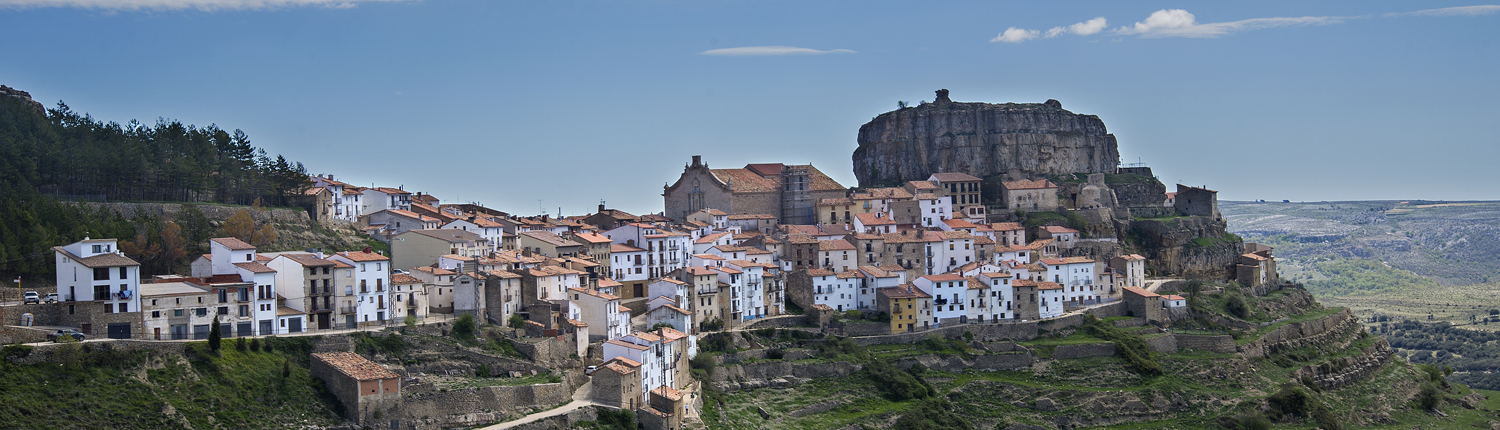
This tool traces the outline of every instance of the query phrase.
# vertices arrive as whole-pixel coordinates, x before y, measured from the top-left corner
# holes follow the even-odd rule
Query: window
[[[120,267],[119,270],[119,279],[128,279],[128,275],[127,268],[125,267]]]
[[[184,316],[184,311],[181,309],[174,309],[173,312],[173,316],[176,317],[180,317]]]
[[[152,318],[159,318],[160,316],[160,312],[158,311],[153,311],[152,314]]]
[[[217,314],[221,315],[225,315],[227,316],[229,314],[228,307],[226,306],[222,306],[217,309]]]
[[[97,254],[98,253],[102,253],[103,251],[103,246],[101,245],[92,245],[92,252]]]
[[[246,254],[246,261],[248,262],[252,262],[253,260],[253,253],[251,254]]]
[[[223,289],[219,289],[218,292],[218,299],[219,303],[223,303],[227,302],[227,290]]]
[[[101,280],[109,280],[109,272],[108,268],[94,268],[94,280],[98,281]]]

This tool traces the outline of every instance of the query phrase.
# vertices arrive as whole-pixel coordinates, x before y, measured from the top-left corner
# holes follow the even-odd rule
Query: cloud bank
[[[1179,37],[1196,38],[1214,38],[1238,32],[1285,27],[1338,24],[1353,19],[1367,19],[1373,16],[1316,16],[1253,18],[1235,21],[1207,23],[1197,23],[1195,15],[1183,9],[1163,9],[1152,13],[1142,21],[1107,31],[1109,35],[1132,36],[1147,38]],[[1500,13],[1500,5],[1475,5],[1383,14],[1382,17],[1426,16],[1431,17],[1476,16]],[[1066,26],[1053,27],[1045,32],[1045,38],[1052,38],[1067,34],[1086,36],[1106,32],[1107,22],[1104,16]],[[1021,43],[1043,35],[1041,31],[1015,27],[1009,27],[989,42]]]
[[[819,50],[807,48],[784,46],[749,46],[747,47],[725,48],[702,51],[699,55],[728,56],[774,56],[797,55],[816,55],[827,54],[856,53],[856,51],[845,49]]]
[[[362,2],[381,1],[405,1],[403,0],[0,0],[0,9],[12,8],[16,9],[35,8],[70,8],[112,10],[176,10],[193,9],[206,11],[225,10],[256,10],[311,6],[335,8],[351,8]]]

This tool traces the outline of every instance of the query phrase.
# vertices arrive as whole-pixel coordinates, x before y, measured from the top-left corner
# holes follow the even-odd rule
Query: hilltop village
[[[225,337],[293,336],[444,324],[469,315],[479,324],[503,327],[526,359],[485,365],[515,373],[587,368],[561,383],[572,389],[590,384],[581,401],[631,411],[648,429],[701,426],[704,382],[725,389],[752,388],[745,381],[698,381],[689,370],[709,335],[779,327],[852,337],[875,337],[980,334],[981,340],[1032,339],[1041,327],[1079,326],[1083,315],[1132,318],[1156,327],[1191,317],[1186,298],[1160,287],[1192,278],[1235,283],[1257,296],[1282,288],[1271,249],[1225,233],[1215,190],[1179,184],[1169,193],[1147,167],[1104,163],[1109,168],[1043,173],[1014,170],[983,176],[939,170],[897,183],[847,188],[811,165],[752,163],[736,168],[710,168],[706,160],[693,155],[677,178],[662,189],[663,212],[638,215],[600,205],[593,213],[576,216],[523,216],[475,204],[443,202],[444,191],[354,186],[329,175],[311,175],[303,205],[315,223],[353,226],[390,250],[262,252],[242,238],[214,237],[186,274],[144,276],[115,239],[87,239],[54,247],[57,271],[55,299],[4,307],[8,341],[38,342],[60,327],[88,336],[145,343]],[[436,409],[419,372],[334,346],[313,354],[311,369],[345,405],[346,418],[365,425],[395,418],[392,429],[481,424],[511,415]],[[905,109],[911,114],[955,107],[941,91],[939,101]],[[542,395],[534,387],[528,396],[566,402],[569,389]],[[1061,111],[1050,103],[1021,106],[1021,110]]]

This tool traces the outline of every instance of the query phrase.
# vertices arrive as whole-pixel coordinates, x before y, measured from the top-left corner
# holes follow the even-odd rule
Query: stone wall
[[[715,371],[712,380],[722,390],[731,392],[743,389],[751,389],[769,387],[783,387],[793,385],[809,379],[845,376],[861,369],[847,362],[817,363],[792,363],[785,361],[765,361],[733,366],[724,366]]]
[[[1178,350],[1196,350],[1220,353],[1236,353],[1238,349],[1232,336],[1224,335],[1192,335],[1174,334],[1175,344]]]
[[[1176,343],[1176,336],[1170,335],[1164,335],[1151,338],[1145,340],[1148,346],[1152,351],[1162,353],[1177,353],[1179,350]]]
[[[1005,340],[1023,341],[1036,338],[1038,322],[1030,321],[1026,322],[1011,322],[988,324],[976,324],[960,325],[924,331],[878,336],[859,337],[851,338],[855,343],[864,346],[879,344],[893,344],[914,343],[922,340],[933,334],[952,339],[962,338],[965,331],[973,333],[974,340],[983,342]]]
[[[20,358],[12,359],[13,363],[20,365],[28,365],[46,362],[59,362],[54,352],[65,345],[78,345],[83,351],[117,351],[124,352],[145,351],[157,354],[183,355],[186,347],[186,342],[172,342],[117,339],[104,341],[92,341],[76,344],[52,344],[36,345],[28,356]]]
[[[578,427],[578,423],[597,421],[600,407],[585,407],[567,413],[512,427],[513,430],[544,430],[565,429]]]
[[[773,328],[790,327],[807,324],[808,317],[804,315],[779,315],[781,316],[768,317],[745,321],[735,328],[746,329]]]
[[[1362,381],[1371,374],[1378,370],[1388,362],[1393,352],[1387,340],[1382,337],[1376,341],[1374,345],[1362,349],[1360,354],[1354,356],[1337,358],[1318,365],[1304,366],[1297,371],[1297,378],[1305,376],[1311,378],[1321,389],[1336,389]]]
[[[1241,351],[1246,358],[1264,357],[1275,352],[1296,348],[1301,346],[1328,342],[1332,338],[1344,336],[1364,328],[1347,308],[1323,318],[1306,322],[1286,324],[1241,347]]]
[[[1111,356],[1115,354],[1116,348],[1113,343],[1097,343],[1093,344],[1063,345],[1057,346],[1053,352],[1053,357],[1060,359],[1072,359],[1102,356]]]
[[[837,326],[838,332],[843,336],[872,336],[889,334],[891,330],[890,323],[844,323]]]
[[[1007,354],[991,354],[975,356],[972,360],[967,360],[957,356],[939,356],[929,354],[898,360],[893,365],[906,370],[916,364],[920,364],[930,369],[955,372],[962,372],[969,369],[981,371],[993,371],[1012,370],[1029,368],[1036,362],[1032,354],[1026,353],[1009,353]]]
[[[572,358],[579,350],[577,343],[578,341],[572,334],[556,337],[527,338],[512,342],[517,350],[530,359],[543,366],[557,365],[563,367],[573,367],[579,359]]]
[[[548,409],[571,401],[571,387],[565,383],[517,386],[495,386],[445,391],[432,391],[409,396],[393,417],[418,429],[430,429],[474,426],[503,420],[512,415],[523,414],[531,410]]]

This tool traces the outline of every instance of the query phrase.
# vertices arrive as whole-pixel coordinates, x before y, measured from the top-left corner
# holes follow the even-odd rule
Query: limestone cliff
[[[1227,222],[1203,217],[1183,217],[1164,220],[1136,220],[1129,223],[1127,239],[1137,245],[1148,259],[1147,268],[1157,276],[1170,275],[1204,275],[1211,279],[1225,279],[1231,276],[1228,268],[1235,263],[1235,258],[1244,252],[1243,239],[1226,233]]]
[[[4,85],[0,85],[0,97],[10,97],[19,100],[41,116],[46,117],[46,112],[45,107],[40,103],[33,100],[28,92],[15,89]]]
[[[896,184],[910,180],[924,180],[934,172],[960,172],[983,178],[1001,176],[1014,178],[1033,177],[1079,172],[1114,172],[1120,158],[1116,140],[1097,116],[1078,114],[1065,110],[1054,99],[1044,103],[961,103],[949,101],[946,90],[940,90],[936,101],[881,114],[860,128],[858,139],[859,146],[853,155],[853,168],[861,186]]]

